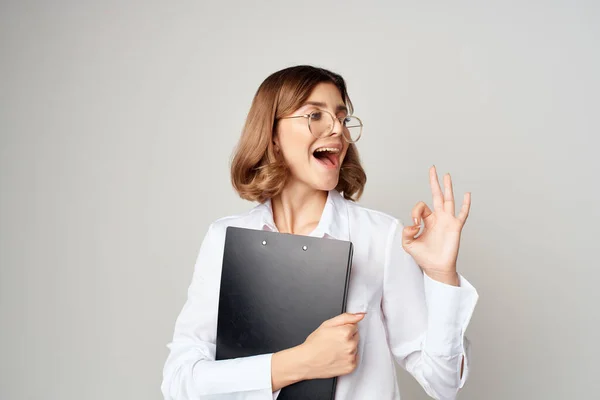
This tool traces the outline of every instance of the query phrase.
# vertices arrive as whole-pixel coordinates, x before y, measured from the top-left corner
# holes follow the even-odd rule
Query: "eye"
[[[318,111],[314,111],[310,113],[310,118],[313,120],[317,121],[321,120],[322,116],[322,112]]]

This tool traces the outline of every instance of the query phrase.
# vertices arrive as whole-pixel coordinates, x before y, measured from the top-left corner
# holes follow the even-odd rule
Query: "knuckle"
[[[352,361],[349,365],[349,372],[351,372],[355,370],[357,365],[355,361],[356,360],[352,360]]]
[[[345,368],[345,372],[348,373],[352,372],[354,369],[355,368],[351,360],[346,364]]]

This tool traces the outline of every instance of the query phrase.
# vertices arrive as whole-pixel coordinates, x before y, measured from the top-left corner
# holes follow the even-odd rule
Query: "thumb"
[[[415,240],[415,236],[419,233],[420,227],[420,225],[416,225],[409,226],[405,226],[402,231],[402,242],[404,246],[408,246],[409,245]]]
[[[350,313],[346,312],[325,321],[324,325],[332,327],[347,324],[352,324],[358,322],[364,318],[365,313]]]

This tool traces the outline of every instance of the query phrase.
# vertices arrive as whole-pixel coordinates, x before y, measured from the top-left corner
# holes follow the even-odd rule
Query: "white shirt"
[[[346,312],[368,311],[359,324],[359,364],[352,373],[338,377],[336,395],[337,400],[400,399],[394,359],[414,377],[431,397],[438,399],[453,399],[468,377],[470,344],[464,334],[478,299],[477,290],[459,274],[459,287],[448,285],[429,278],[403,248],[401,242],[403,225],[401,220],[382,212],[369,209],[343,197],[338,191],[330,190],[318,227],[309,236],[353,241],[354,249]],[[180,400],[276,400],[280,390],[273,393],[271,383],[271,354],[215,361],[217,318],[221,271],[226,227],[231,226],[277,231],[273,218],[271,201],[267,200],[244,213],[220,218],[211,224],[200,247],[186,301],[176,321],[173,340],[167,346],[170,350],[163,372],[162,391],[165,399]],[[465,356],[464,375],[460,378],[461,359]]]

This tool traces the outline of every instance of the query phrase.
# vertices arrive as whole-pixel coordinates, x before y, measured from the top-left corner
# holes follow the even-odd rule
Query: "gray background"
[[[468,333],[473,343],[472,374],[461,399],[588,399],[598,394],[599,265],[590,248],[599,235],[597,137],[600,130],[600,5],[593,1],[397,2],[214,2],[51,2],[3,1],[0,8],[0,399],[159,399],[161,374],[176,317],[184,302],[200,241],[213,219],[245,210],[255,205],[237,198],[230,186],[228,164],[256,88],[267,75],[281,68],[306,62],[342,73],[366,130],[358,146],[369,178],[362,204],[409,220],[411,207],[422,199],[432,207],[427,168],[434,163],[440,175],[451,172],[457,199],[472,191],[472,209],[462,237],[459,269],[481,293]],[[426,395],[403,370],[399,375],[403,399],[426,399]]]

